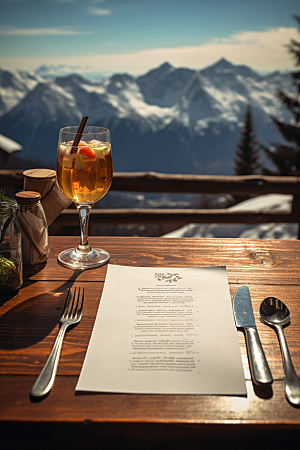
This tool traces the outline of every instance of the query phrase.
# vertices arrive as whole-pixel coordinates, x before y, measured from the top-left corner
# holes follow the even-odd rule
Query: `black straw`
[[[80,141],[85,127],[88,120],[89,116],[86,116],[82,118],[82,119],[79,127],[74,141],[70,153],[75,153],[77,152],[77,148]]]

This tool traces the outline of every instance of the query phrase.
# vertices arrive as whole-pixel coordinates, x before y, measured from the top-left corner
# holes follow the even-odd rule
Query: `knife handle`
[[[245,329],[245,333],[248,351],[249,360],[253,381],[257,384],[263,384],[272,383],[273,379],[261,344],[256,328],[250,327]]]

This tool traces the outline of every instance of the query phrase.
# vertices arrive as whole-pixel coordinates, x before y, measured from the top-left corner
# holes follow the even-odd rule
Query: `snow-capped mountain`
[[[164,107],[170,107],[179,101],[190,81],[195,74],[195,71],[191,69],[181,68],[176,69],[168,63],[166,63],[156,69],[152,70],[143,76],[137,77],[137,82],[147,104],[152,104]]]
[[[200,71],[184,68],[176,68],[167,63],[137,78],[127,74],[118,74],[100,82],[94,82],[75,74],[48,80],[32,81],[31,90],[11,106],[7,104],[6,113],[0,119],[0,133],[20,142],[23,147],[22,158],[42,159],[45,164],[55,166],[56,149],[59,127],[79,124],[82,116],[89,115],[89,124],[110,127],[112,138],[115,171],[153,171],[169,173],[232,174],[234,149],[240,133],[247,104],[251,104],[256,135],[262,143],[280,139],[269,117],[271,114],[280,119],[289,120],[288,114],[274,94],[277,88],[292,93],[292,87],[289,75],[277,72],[263,77],[246,66],[236,66],[222,58],[217,64]],[[5,87],[1,81],[1,91],[9,92],[13,87],[7,83]]]
[[[33,73],[29,73],[21,71],[13,71],[6,69],[0,69],[0,117],[10,110],[20,102],[38,83],[43,81],[43,79],[37,75]]]

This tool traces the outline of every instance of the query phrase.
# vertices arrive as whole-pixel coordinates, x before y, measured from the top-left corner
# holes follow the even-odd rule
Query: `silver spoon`
[[[261,320],[266,324],[272,327],[274,327],[277,333],[280,345],[282,356],[285,377],[284,381],[286,397],[293,405],[300,405],[300,385],[299,380],[294,368],[289,351],[283,330],[283,326],[289,324],[291,316],[288,307],[281,301],[274,297],[268,297],[261,303],[260,310]]]

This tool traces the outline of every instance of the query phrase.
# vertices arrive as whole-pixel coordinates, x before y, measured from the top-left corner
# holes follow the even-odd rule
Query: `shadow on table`
[[[268,385],[262,385],[264,384],[258,385],[256,385],[253,381],[253,388],[256,395],[260,398],[265,399],[269,399],[273,397],[273,390],[272,385],[266,384]]]
[[[31,346],[42,340],[49,335],[58,323],[60,317],[66,300],[68,288],[72,286],[82,271],[73,271],[69,279],[57,288],[51,291],[39,294],[18,304],[10,309],[0,317],[0,348],[9,349],[19,349]],[[2,302],[2,305],[17,294],[15,293]],[[24,287],[28,287],[36,281],[28,281]]]
[[[33,276],[40,272],[46,267],[47,263],[47,261],[45,262],[37,265],[29,266],[23,266],[23,278],[28,280]],[[13,298],[19,293],[20,289],[12,291],[2,292],[1,291],[0,307],[9,300]],[[24,287],[24,283],[21,288]],[[34,283],[34,281],[31,282]]]

